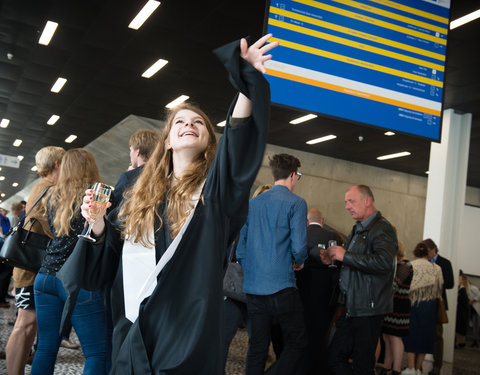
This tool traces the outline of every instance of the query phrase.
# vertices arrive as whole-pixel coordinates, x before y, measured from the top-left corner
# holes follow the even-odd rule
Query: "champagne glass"
[[[91,206],[89,209],[89,214],[88,227],[87,231],[84,235],[80,234],[78,237],[89,242],[97,242],[94,238],[91,237],[91,233],[93,225],[97,219],[101,218],[106,208],[107,203],[109,202],[110,196],[113,189],[111,186],[101,183],[95,183],[92,187],[92,195],[93,199],[91,202]]]
[[[329,240],[328,243],[328,247],[337,246],[337,241],[335,240]],[[330,264],[327,266],[333,268],[337,268],[337,267],[335,259],[331,264]]]

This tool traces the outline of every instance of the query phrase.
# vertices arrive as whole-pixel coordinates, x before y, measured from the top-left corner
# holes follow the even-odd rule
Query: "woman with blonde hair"
[[[34,288],[38,330],[38,344],[32,367],[31,374],[36,375],[53,374],[57,353],[61,342],[60,325],[62,312],[67,296],[62,284],[56,274],[71,254],[78,239],[77,235],[81,233],[84,227],[85,219],[80,215],[82,198],[86,189],[94,183],[102,180],[94,157],[89,151],[77,148],[67,151],[63,158],[57,183],[51,190],[46,201],[46,209],[48,224],[52,234],[53,238],[46,250],[46,254],[41,267],[35,279]],[[100,291],[93,292],[84,290],[80,290],[78,294],[77,303],[70,320],[79,338],[85,358],[84,374],[102,374],[106,373],[105,316],[103,295]]]
[[[98,287],[112,283],[112,311],[114,327],[112,362],[112,374],[185,374],[208,375],[221,374],[222,340],[222,283],[226,250],[240,229],[247,215],[249,192],[262,161],[265,146],[269,116],[269,87],[262,74],[266,71],[264,64],[272,55],[264,55],[279,43],[265,44],[272,35],[266,35],[249,47],[245,38],[214,51],[230,73],[230,80],[239,91],[228,114],[224,134],[217,147],[213,127],[205,113],[195,106],[187,105],[174,108],[168,117],[160,142],[132,189],[125,193],[123,203],[104,220],[96,221],[92,232],[98,241],[93,245],[80,241],[73,256],[64,269],[65,282],[73,293],[78,285],[83,286]],[[88,190],[82,206],[82,214],[87,218],[91,195]]]
[[[13,274],[15,293],[15,305],[18,309],[15,324],[7,343],[6,352],[7,372],[11,375],[19,375],[24,374],[26,365],[36,334],[37,330],[33,284],[37,273],[24,269],[14,267]],[[47,146],[39,150],[35,156],[37,172],[41,179],[33,188],[29,196],[25,211],[28,215],[25,219],[27,230],[52,238],[52,234],[47,222],[45,200],[41,200],[32,208],[33,204],[55,184],[58,178],[61,162],[66,151],[61,147]]]

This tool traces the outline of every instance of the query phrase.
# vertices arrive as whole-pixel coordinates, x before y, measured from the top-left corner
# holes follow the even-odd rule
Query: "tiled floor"
[[[480,375],[480,349],[466,348],[455,351],[455,360],[453,365],[446,362],[442,370],[442,375]],[[248,337],[244,329],[240,329],[231,344],[226,371],[226,375],[237,375],[244,374],[245,359],[248,342]],[[82,374],[84,359],[81,350],[75,350],[60,348],[55,369],[55,375],[75,375]],[[12,327],[9,323],[13,321],[15,317],[15,309],[13,306],[7,309],[0,307],[0,351],[4,349]],[[5,360],[0,360],[0,374],[6,374],[6,365]],[[431,368],[431,362],[425,360],[424,368],[425,375]],[[70,339],[78,343],[78,339],[73,331]],[[27,364],[25,374],[30,374],[30,366]]]

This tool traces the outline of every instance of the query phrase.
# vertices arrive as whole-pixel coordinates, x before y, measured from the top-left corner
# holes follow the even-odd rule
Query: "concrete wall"
[[[348,234],[354,223],[349,214],[344,207],[344,195],[350,186],[357,184],[369,185],[374,193],[376,206],[382,213],[397,229],[399,238],[405,245],[410,258],[414,247],[422,238],[426,196],[427,178],[346,161],[272,145],[268,145],[262,165],[255,183],[256,186],[273,182],[268,163],[268,157],[277,153],[287,153],[297,156],[300,160],[302,165],[300,169],[303,174],[302,178],[295,188],[295,193],[305,199],[309,207],[318,207],[324,214],[328,225],[343,233]],[[467,188],[466,203],[480,205],[480,189],[472,188]]]

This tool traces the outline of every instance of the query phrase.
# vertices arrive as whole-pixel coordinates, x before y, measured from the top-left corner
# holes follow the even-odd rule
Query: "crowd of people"
[[[275,374],[374,374],[378,362],[380,342],[384,343],[382,375],[421,374],[425,353],[434,353],[435,364],[430,374],[439,374],[443,360],[443,322],[437,320],[437,309],[448,306],[445,291],[455,286],[450,262],[438,254],[438,248],[430,238],[419,242],[413,250],[414,260],[407,260],[405,247],[398,241],[396,230],[376,207],[373,191],[363,184],[351,186],[345,194],[345,206],[355,223],[348,237],[328,227],[322,213],[293,192],[302,175],[298,157],[279,153],[268,158],[274,184],[261,186],[249,201],[249,193],[263,159],[269,118],[269,89],[264,66],[277,42],[268,44],[269,34],[249,46],[244,39],[215,50],[238,93],[227,115],[227,125],[218,145],[211,121],[200,108],[187,103],[176,107],[168,114],[162,134],[147,129],[134,133],[129,140],[131,168],[120,176],[104,214],[92,221],[93,184],[103,180],[92,152],[78,148],[44,147],[35,155],[40,180],[33,189],[26,204],[13,204],[10,217],[0,210],[2,237],[19,218],[31,219],[31,231],[51,238],[38,273],[18,268],[13,270],[17,318],[6,347],[7,374],[24,374],[25,364],[33,359],[31,374],[53,374],[59,347],[73,325],[85,357],[84,374],[224,374],[229,345],[239,326],[245,326],[249,335],[246,375]],[[466,326],[471,318],[476,331],[473,345],[478,346],[480,291],[461,273],[458,293],[457,348],[465,345]],[[245,301],[223,296],[222,284],[227,251],[233,253],[228,259],[239,262],[243,269]],[[0,307],[11,306],[6,300],[12,269],[0,263]],[[91,221],[94,242],[78,239]],[[274,345],[276,361],[266,370],[270,343]],[[401,370],[404,352],[407,356],[408,368]]]

